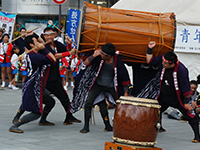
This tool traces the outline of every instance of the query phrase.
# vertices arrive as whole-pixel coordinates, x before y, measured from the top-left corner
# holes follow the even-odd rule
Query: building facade
[[[59,5],[54,3],[53,0],[0,0],[0,5],[2,9],[1,10],[5,12],[12,13],[17,15],[16,24],[16,31],[23,27],[29,28],[33,28],[32,27],[31,25],[36,26],[36,25],[41,27],[41,29],[47,26],[47,22],[48,20],[52,20],[55,25],[58,26],[59,22],[58,23],[59,17]],[[67,16],[69,9],[74,9],[81,10],[83,6],[83,2],[86,1],[93,4],[98,5],[105,7],[109,7],[113,5],[117,0],[68,0],[62,5],[61,6],[61,24],[60,28],[64,28],[65,30]]]

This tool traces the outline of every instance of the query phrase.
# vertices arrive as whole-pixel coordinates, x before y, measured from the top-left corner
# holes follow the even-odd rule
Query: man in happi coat
[[[55,63],[56,59],[52,53],[47,50],[43,44],[38,42],[34,35],[28,35],[25,40],[25,44],[26,48],[30,50],[30,49],[35,48],[27,54],[26,58],[27,62],[27,68],[28,74],[23,84],[22,91],[22,109],[26,111],[32,112],[24,116],[20,119],[12,126],[9,129],[10,132],[23,133],[23,130],[19,129],[18,127],[22,125],[31,121],[33,121],[39,118],[43,112],[43,108],[42,104],[44,103],[45,104],[47,102],[43,101],[43,94],[44,80],[43,80],[46,67],[46,65]],[[43,54],[38,53],[39,49],[43,51]]]
[[[156,44],[157,43],[153,41],[148,44],[147,56],[146,54],[147,63],[151,65],[156,67],[159,66],[160,78],[160,90],[159,94],[157,98],[160,106],[161,104],[160,113],[160,123],[162,119],[162,113],[170,106],[176,108],[184,115],[185,119],[189,121],[189,125],[190,125],[194,133],[194,139],[191,141],[195,143],[200,143],[199,130],[199,122],[197,116],[196,116],[192,106],[192,100],[190,96],[191,94],[190,85],[187,68],[178,60],[176,55],[174,52],[170,51],[166,52],[163,56],[153,57],[152,53],[153,49]],[[166,130],[161,126],[160,131],[161,131],[165,132]]]
[[[80,132],[85,133],[89,132],[89,120],[91,116],[91,112],[92,106],[97,102],[100,107],[100,112],[104,122],[105,126],[104,131],[112,131],[112,127],[109,122],[108,112],[106,106],[105,98],[108,97],[109,100],[113,99],[113,104],[119,96],[123,95],[128,96],[128,86],[130,83],[128,72],[124,65],[124,64],[120,57],[115,54],[116,50],[114,44],[108,43],[102,46],[101,50],[95,50],[94,54],[87,58],[84,63],[87,67],[83,70],[77,75],[75,83],[75,94],[71,104],[70,112],[73,113],[84,107],[84,112],[85,124],[83,128]]]

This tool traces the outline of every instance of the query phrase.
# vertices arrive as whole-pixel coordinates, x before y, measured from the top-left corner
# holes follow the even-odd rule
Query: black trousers
[[[101,86],[96,83],[95,82],[88,94],[85,104],[85,108],[92,109],[93,104],[97,96],[102,92],[107,92],[111,94],[115,101],[117,99],[116,95],[116,91],[115,91],[114,87],[109,87],[111,88],[107,87]]]
[[[163,98],[159,98],[158,100],[160,106],[161,104],[160,112],[160,116],[162,120],[162,113],[170,106],[174,108],[176,108],[182,113],[185,118],[185,119],[189,121],[189,124],[193,125],[198,124],[199,124],[199,123],[198,119],[196,115],[195,116],[193,115],[195,117],[192,117],[188,114],[191,114],[183,107],[181,105],[178,101],[177,104],[171,104],[166,102],[161,99]]]
[[[67,114],[68,110],[70,104],[70,101],[68,95],[65,90],[64,90],[62,85],[59,80],[54,81],[48,82],[47,81],[46,89],[55,95],[60,101],[66,112]]]
[[[48,113],[49,112],[50,112],[55,105],[55,100],[49,95],[49,91],[47,94],[47,91],[46,93],[44,89],[43,102],[44,105],[45,103],[44,110],[44,111]]]

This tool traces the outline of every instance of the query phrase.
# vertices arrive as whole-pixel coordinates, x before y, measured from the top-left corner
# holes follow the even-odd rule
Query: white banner
[[[178,26],[177,28],[176,37],[175,50],[174,48],[175,52],[179,52],[196,53],[200,53],[200,26]]]
[[[0,29],[1,27],[4,31],[4,33],[8,33],[10,36],[10,40],[11,42],[12,38],[14,27],[16,15],[15,14],[11,14],[3,12],[0,12]]]

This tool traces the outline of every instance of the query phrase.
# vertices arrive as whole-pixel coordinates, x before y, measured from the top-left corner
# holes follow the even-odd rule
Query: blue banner
[[[68,30],[67,28],[68,33],[67,33],[68,35],[77,46],[77,33],[79,24],[80,16],[80,12],[81,14],[80,10],[71,9],[69,10],[68,23]],[[76,46],[74,44],[73,43],[72,47]]]

